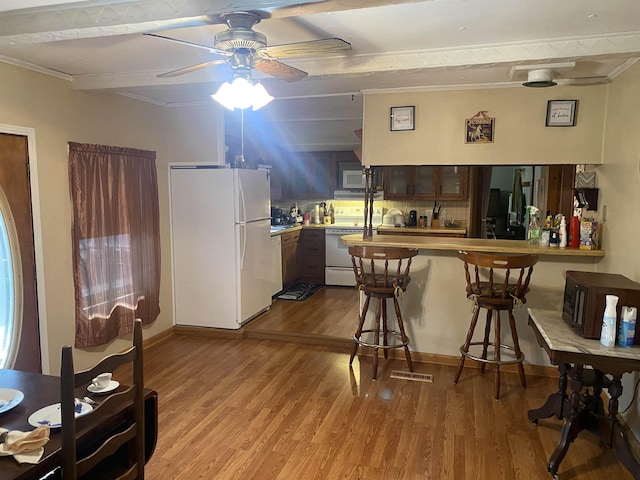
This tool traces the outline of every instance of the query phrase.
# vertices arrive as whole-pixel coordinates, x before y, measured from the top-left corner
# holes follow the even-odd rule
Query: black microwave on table
[[[618,322],[616,328],[617,333],[620,323],[622,306],[635,306],[640,312],[640,283],[635,282],[622,275],[615,274],[575,271],[567,271],[565,285],[563,301],[563,318],[572,328],[578,334],[585,338],[594,339],[600,339],[602,323],[606,300],[606,295],[614,295],[620,298],[617,303],[617,316]],[[633,344],[640,344],[640,335],[635,335]]]

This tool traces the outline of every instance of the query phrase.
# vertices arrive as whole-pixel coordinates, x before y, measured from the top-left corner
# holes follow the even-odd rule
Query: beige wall
[[[156,162],[159,181],[162,262],[160,302],[161,313],[157,321],[144,329],[145,339],[171,327],[173,323],[173,309],[171,277],[167,163],[175,161],[214,161],[217,148],[215,132],[219,116],[214,108],[189,120],[184,110],[165,108],[111,94],[91,94],[72,91],[70,82],[0,63],[0,124],[31,128],[35,131],[37,167],[32,166],[32,175],[38,183],[38,190],[34,195],[33,201],[38,203],[41,218],[34,219],[35,229],[41,233],[43,262],[36,267],[45,284],[39,286],[41,296],[44,291],[45,310],[39,313],[44,330],[48,336],[42,350],[50,352],[44,361],[46,370],[56,375],[59,370],[61,346],[74,342],[74,293],[72,279],[71,235],[71,212],[68,177],[67,142],[95,143],[153,150],[157,152]],[[105,354],[121,350],[129,343],[129,339],[122,337],[103,347],[75,351],[76,366],[81,368],[93,364]],[[190,142],[182,155],[182,137],[197,125],[208,133]]]
[[[576,87],[530,88],[518,87],[503,89],[368,94],[364,96],[363,163],[367,165],[411,164],[479,164],[502,165],[522,164],[526,165],[545,164],[596,164],[601,162],[602,140],[606,94],[606,85]],[[576,127],[545,127],[547,101],[554,99],[578,99],[577,122]],[[484,110],[495,120],[494,142],[485,144],[465,144],[465,120]],[[389,121],[390,107],[412,105],[416,107],[415,131],[390,131]]]
[[[599,209],[601,214],[606,205],[606,217],[603,240],[607,255],[599,266],[602,271],[622,274],[640,283],[640,256],[637,249],[640,244],[640,146],[640,62],[624,73],[610,85],[608,93],[605,134],[604,139],[604,164],[595,168],[597,185],[600,189]],[[620,410],[626,409],[633,396],[634,384],[639,374],[623,376],[623,395],[620,401]],[[640,438],[640,411],[637,404],[625,416],[636,436]]]

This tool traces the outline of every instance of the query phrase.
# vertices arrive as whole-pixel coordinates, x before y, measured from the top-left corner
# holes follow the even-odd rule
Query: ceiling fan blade
[[[143,35],[154,37],[170,41],[175,43],[207,50],[211,53],[227,57],[232,56],[233,52],[218,49],[204,45],[177,39],[156,34],[150,33],[144,33]]]
[[[287,58],[305,56],[309,56],[332,53],[351,50],[351,44],[339,38],[328,38],[324,39],[265,47],[257,50],[257,55],[262,58],[271,59]]]
[[[280,62],[276,60],[272,60],[260,58],[255,59],[254,67],[261,72],[286,81],[291,82],[300,80],[308,75],[308,73],[286,64]]]
[[[157,78],[167,78],[174,77],[193,72],[202,69],[206,68],[213,65],[225,63],[227,62],[226,60],[218,59],[182,68],[168,72],[157,75]]]
[[[609,78],[606,76],[596,76],[592,77],[581,77],[565,79],[558,79],[557,83],[561,85],[571,85],[575,86],[588,85],[595,85],[600,84],[609,83]]]

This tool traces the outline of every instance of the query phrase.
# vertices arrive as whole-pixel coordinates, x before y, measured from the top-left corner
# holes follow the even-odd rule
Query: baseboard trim
[[[148,338],[143,341],[143,349],[146,349],[150,347],[163,342],[174,335],[174,327],[170,327],[170,328]]]
[[[290,332],[273,331],[263,330],[247,330],[245,333],[245,338],[252,339],[263,339],[288,342],[331,347],[336,349],[341,352],[350,352],[353,346],[353,340],[336,337],[314,335],[312,334],[305,334]]]
[[[199,327],[193,326],[175,325],[173,328],[174,333],[177,335],[202,336],[208,337],[232,339],[243,339],[245,335],[244,329],[234,330],[224,329],[209,327]]]

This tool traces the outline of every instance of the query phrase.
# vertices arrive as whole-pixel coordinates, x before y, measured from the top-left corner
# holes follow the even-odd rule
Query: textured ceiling
[[[212,47],[214,35],[226,29],[215,16],[229,11],[262,10],[271,15],[253,28],[267,36],[269,46],[338,36],[352,45],[352,51],[337,54],[286,59],[285,63],[310,73],[304,80],[289,83],[255,72],[255,76],[278,99],[267,107],[270,119],[277,123],[290,148],[306,150],[351,148],[356,140],[352,132],[361,125],[361,92],[416,88],[424,89],[479,88],[520,85],[532,69],[550,66],[559,85],[610,81],[640,56],[640,3],[636,0],[491,0],[373,1],[357,0],[299,1],[107,0],[66,2],[22,0],[20,10],[13,10],[0,0],[0,60],[67,79],[76,90],[112,92],[169,107],[210,103],[210,96],[232,73],[228,65],[218,65],[173,78],[157,78],[158,74],[218,58],[208,51],[142,35],[147,31]],[[305,136],[302,130],[319,133]]]

